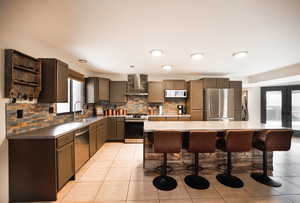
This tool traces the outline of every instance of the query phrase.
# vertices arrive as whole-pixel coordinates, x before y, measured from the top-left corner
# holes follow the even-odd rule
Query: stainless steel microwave
[[[165,90],[165,98],[186,98],[187,96],[187,90]]]

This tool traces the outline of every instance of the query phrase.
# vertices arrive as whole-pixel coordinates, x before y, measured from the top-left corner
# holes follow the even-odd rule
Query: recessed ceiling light
[[[135,65],[130,65],[129,67],[131,68],[135,68]]]
[[[85,59],[79,59],[78,62],[81,63],[87,63],[87,60]]]
[[[191,58],[195,60],[199,60],[203,58],[204,56],[204,54],[202,53],[194,53],[190,55]]]
[[[232,54],[233,57],[237,59],[239,58],[243,58],[248,57],[248,51],[239,51],[241,52],[236,52]]]
[[[170,71],[173,67],[170,65],[164,65],[162,66],[163,70]]]
[[[150,52],[152,56],[162,56],[164,52],[160,49],[152,49]]]

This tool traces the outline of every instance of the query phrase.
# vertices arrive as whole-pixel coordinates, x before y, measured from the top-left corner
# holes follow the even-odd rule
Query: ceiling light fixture
[[[160,49],[152,49],[150,52],[152,56],[162,56],[164,52]]]
[[[204,54],[202,53],[194,53],[189,56],[194,60],[201,60],[204,56]]]
[[[248,57],[248,51],[239,51],[241,52],[236,52],[232,54],[233,57],[237,59],[242,58]]]
[[[170,65],[164,65],[162,66],[163,70],[170,71],[173,67]]]
[[[131,68],[135,68],[135,65],[130,65],[129,67]]]
[[[83,63],[84,64],[88,62],[86,59],[79,59],[78,61],[79,63]]]

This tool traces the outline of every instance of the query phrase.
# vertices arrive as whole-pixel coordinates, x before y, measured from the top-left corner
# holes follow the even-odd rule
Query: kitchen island
[[[158,153],[154,153],[154,141],[153,132],[158,131],[178,131],[182,132],[183,141],[181,153],[168,154],[168,165],[174,168],[174,171],[181,171],[186,170],[187,167],[192,164],[194,155],[187,151],[189,131],[218,131],[217,139],[223,136],[226,130],[251,130],[255,131],[254,137],[267,130],[278,129],[287,129],[280,126],[270,126],[259,123],[252,123],[244,121],[173,121],[175,122],[167,121],[146,121],[144,124],[144,149],[143,164],[144,168],[150,170],[154,169],[161,164],[162,154]],[[252,151],[240,153],[232,153],[233,169],[233,173],[248,173],[253,172],[261,168],[262,162],[262,152],[255,149],[250,150]],[[226,160],[226,153],[217,149],[215,153],[211,153],[199,154],[199,161],[203,174],[217,174],[225,168]],[[273,152],[268,153],[269,170],[272,171],[272,164]]]

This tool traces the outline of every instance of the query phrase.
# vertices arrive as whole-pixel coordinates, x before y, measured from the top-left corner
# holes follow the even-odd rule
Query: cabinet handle
[[[89,132],[89,130],[87,130],[77,133],[75,133],[75,137],[80,136],[84,134]]]

